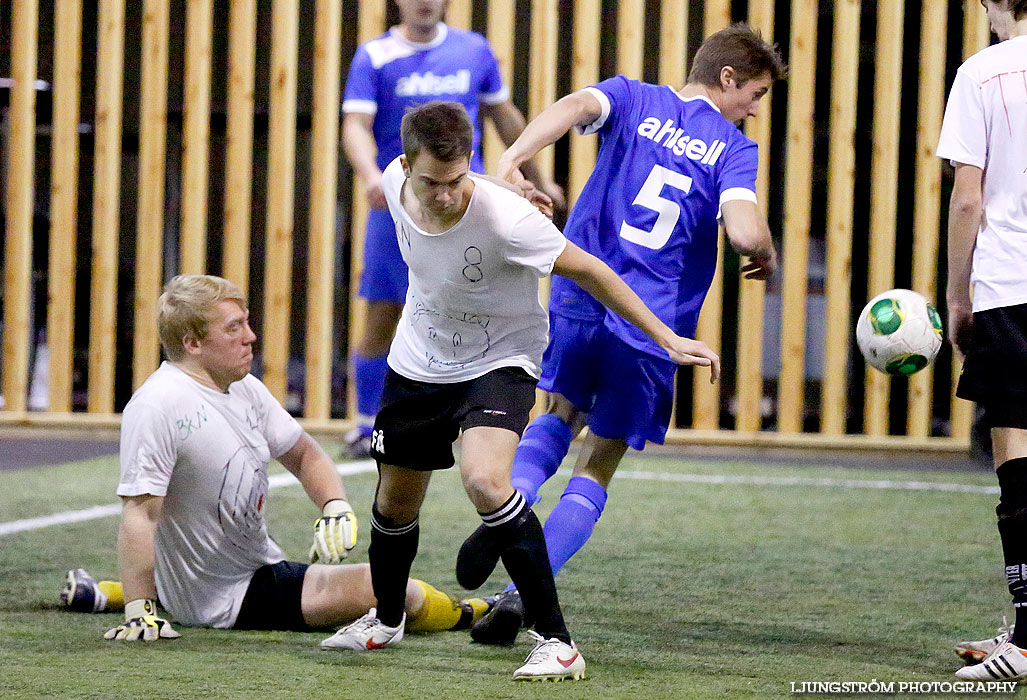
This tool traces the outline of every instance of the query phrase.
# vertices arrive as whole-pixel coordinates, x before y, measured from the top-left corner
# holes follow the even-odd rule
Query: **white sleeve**
[[[975,166],[983,169],[987,160],[987,140],[982,92],[981,86],[961,68],[957,73],[950,92],[944,116],[937,152],[937,156],[954,162]]]
[[[591,123],[580,127],[576,127],[577,132],[582,135],[589,135],[599,130],[605,123],[609,117],[611,109],[611,103],[608,96],[603,91],[593,87],[587,87],[584,90],[594,96],[600,104],[601,108],[601,112],[599,117]]]
[[[271,457],[276,459],[290,450],[296,443],[304,431],[296,420],[290,415],[262,382],[251,375],[247,379],[252,390],[253,400],[257,403],[258,415],[263,416],[263,433],[267,441]]]
[[[555,261],[565,249],[567,240],[557,227],[545,216],[532,205],[525,200],[526,207],[520,206],[513,212],[515,220],[509,231],[505,245],[504,258],[512,264],[522,265],[533,269],[541,277],[551,274]]]
[[[403,170],[399,155],[384,169],[382,176],[382,188],[392,217],[394,221],[400,221],[400,212],[402,208],[401,199],[401,190],[406,177]]]
[[[173,422],[156,406],[130,402],[123,412],[120,443],[120,461],[121,473],[116,495],[129,497],[144,495],[165,496],[177,457],[177,444]]]

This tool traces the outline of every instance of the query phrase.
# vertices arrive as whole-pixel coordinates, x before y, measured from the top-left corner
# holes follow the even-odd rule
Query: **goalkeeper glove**
[[[104,639],[156,641],[161,638],[169,639],[181,637],[180,633],[172,629],[169,621],[157,616],[156,605],[152,600],[138,599],[128,602],[125,606],[125,623],[109,630],[104,635]]]
[[[348,552],[355,546],[357,538],[357,523],[355,514],[349,503],[341,499],[334,499],[325,504],[322,510],[323,514],[314,524],[314,540],[310,552],[311,563],[338,564],[348,556]]]

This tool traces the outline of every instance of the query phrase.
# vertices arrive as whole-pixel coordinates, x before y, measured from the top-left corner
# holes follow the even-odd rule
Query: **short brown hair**
[[[1015,21],[1019,21],[1027,17],[1027,0],[1008,0],[1007,5],[1008,11],[1011,12]]]
[[[734,69],[739,85],[767,74],[773,82],[787,76],[787,68],[780,55],[777,45],[771,45],[764,41],[759,31],[744,23],[736,23],[713,34],[704,41],[696,53],[688,78],[688,83],[696,83],[711,87],[719,87],[721,69],[728,66]]]
[[[216,306],[224,301],[235,301],[243,311],[247,310],[246,300],[238,286],[223,278],[207,275],[178,275],[168,282],[158,302],[158,331],[161,344],[167,357],[172,361],[181,360],[185,355],[183,341],[187,335],[201,340],[206,337],[210,319]]]
[[[411,109],[403,116],[401,124],[401,139],[404,153],[409,161],[413,161],[423,148],[433,156],[440,161],[449,162],[471,156],[473,144],[473,127],[464,106],[456,102],[432,101]]]

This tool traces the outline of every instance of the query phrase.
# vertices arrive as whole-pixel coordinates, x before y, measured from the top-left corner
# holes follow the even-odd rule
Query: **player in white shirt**
[[[213,276],[185,275],[172,279],[157,305],[160,340],[169,359],[137,390],[123,412],[120,480],[117,491],[124,503],[118,538],[118,556],[127,622],[106,632],[106,639],[151,640],[180,636],[156,611],[156,597],[177,622],[223,628],[252,629],[305,629],[331,627],[354,619],[374,603],[368,565],[337,565],[356,543],[356,520],[335,466],[318,445],[282,407],[260,380],[249,374],[256,337],[249,325],[245,300],[235,284]],[[312,556],[319,565],[285,561],[282,550],[269,536],[265,519],[268,490],[267,466],[272,458],[281,462],[299,481],[323,514],[316,523]],[[404,602],[414,630],[449,629],[467,611],[424,582],[404,581]],[[62,596],[71,607],[77,592],[69,574],[70,589]]]
[[[958,644],[957,653],[966,660],[981,662],[956,671],[958,678],[993,681],[1027,677],[1027,0],[982,0],[992,29],[1001,41],[968,58],[959,69],[950,92],[937,153],[955,166],[955,179],[950,202],[948,232],[948,282],[949,336],[958,352],[966,357],[956,395],[980,403],[992,433],[994,462],[1000,487],[1000,500],[996,510],[1005,563],[1005,572],[1016,613],[1015,627],[992,639]]]
[[[679,337],[663,324],[610,268],[565,239],[558,229],[526,199],[497,181],[469,173],[473,127],[462,105],[435,101],[409,111],[402,121],[403,154],[384,169],[383,187],[410,276],[406,304],[388,358],[390,369],[372,437],[372,455],[379,461],[379,480],[372,512],[369,557],[377,608],[321,645],[362,650],[383,648],[400,640],[403,626],[403,587],[418,546],[418,517],[432,470],[453,467],[452,443],[463,431],[460,470],[465,490],[492,536],[494,551],[474,562],[458,562],[457,573],[460,583],[487,578],[500,558],[521,593],[527,617],[534,624],[538,644],[514,675],[516,680],[582,678],[585,665],[568,632],[560,607],[540,523],[527,502],[510,484],[511,462],[533,402],[542,354],[547,342],[548,320],[538,296],[538,279],[553,272],[570,278],[654,339],[676,363],[709,366],[715,379],[719,374],[719,358],[699,341]]]

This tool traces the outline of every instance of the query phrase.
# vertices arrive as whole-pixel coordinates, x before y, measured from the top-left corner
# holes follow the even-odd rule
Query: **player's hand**
[[[748,263],[742,267],[740,271],[746,279],[750,279],[764,281],[770,278],[776,271],[778,266],[777,257],[775,249],[771,246],[769,255],[763,256],[751,256]]]
[[[104,635],[105,639],[133,641],[155,641],[159,639],[168,639],[177,638],[182,635],[173,629],[169,621],[158,616],[154,601],[146,599],[138,599],[128,602],[125,606],[126,621],[117,627],[109,629]]]
[[[383,190],[381,173],[378,176],[365,184],[365,193],[370,207],[374,209],[387,209],[388,205]]]
[[[551,201],[551,207],[554,212],[566,212],[567,205],[563,188],[550,179],[541,183],[540,190],[546,194]]]
[[[951,342],[960,359],[964,359],[972,344],[973,319],[970,304],[954,303],[950,300],[948,312],[948,335]]]
[[[501,157],[497,169],[496,176],[516,186],[523,187],[522,183],[525,183],[525,178],[519,167],[510,160]]]
[[[704,342],[675,335],[672,340],[664,346],[671,360],[680,365],[702,366],[711,368],[711,383],[715,383],[720,377],[721,372],[720,359]]]
[[[338,564],[348,556],[349,551],[357,544],[357,520],[354,512],[347,500],[335,499],[326,503],[322,510],[323,514],[314,524],[314,540],[310,552],[311,563]]]
[[[545,191],[538,189],[531,180],[523,179],[520,185],[522,196],[529,200],[539,211],[548,218],[552,220],[554,213],[554,201]]]

